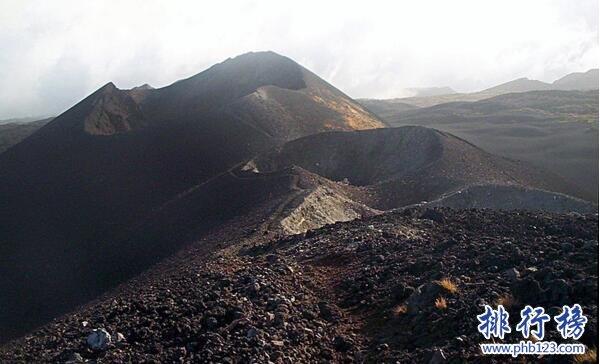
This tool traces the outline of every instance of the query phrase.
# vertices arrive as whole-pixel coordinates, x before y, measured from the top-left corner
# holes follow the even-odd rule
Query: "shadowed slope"
[[[144,251],[146,241],[124,238],[132,227],[145,220],[150,213],[183,192],[225,172],[237,164],[292,137],[334,129],[349,130],[359,127],[384,126],[378,120],[340,92],[289,59],[270,52],[246,54],[216,65],[197,75],[160,89],[145,87],[122,91],[109,83],[0,156],[0,289],[3,293],[0,297],[0,330],[2,339],[46,320],[76,304],[84,302],[108,287],[120,282],[132,273],[176,250],[179,242],[159,241],[170,246],[155,246],[155,251]],[[307,100],[307,116],[286,100],[279,101],[279,106],[301,121],[311,119],[310,127],[298,129],[298,125],[258,112],[249,119],[237,112],[236,106],[242,99],[264,87],[310,95],[328,95],[328,103]],[[216,214],[224,206],[207,201],[204,208]],[[346,107],[357,113],[357,119],[345,117]],[[369,120],[368,124],[359,124],[359,120]],[[106,259],[122,256],[129,259]]]

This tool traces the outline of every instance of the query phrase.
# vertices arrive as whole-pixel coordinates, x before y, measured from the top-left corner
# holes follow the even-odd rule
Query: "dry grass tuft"
[[[576,355],[574,356],[573,361],[575,363],[580,364],[597,363],[597,351],[594,347],[593,349],[588,349],[584,354]]]
[[[392,311],[394,316],[398,317],[404,314],[408,311],[408,309],[407,305],[403,304],[402,304],[394,307]]]
[[[440,310],[444,310],[447,309],[447,302],[445,298],[441,297],[440,297],[435,300],[435,307]]]
[[[437,283],[448,292],[452,294],[455,294],[459,291],[458,287],[451,279],[447,278],[444,278],[437,282]]]

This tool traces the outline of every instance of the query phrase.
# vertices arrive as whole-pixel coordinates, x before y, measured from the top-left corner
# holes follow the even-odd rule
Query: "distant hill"
[[[585,72],[580,72],[572,73],[561,78],[557,80],[552,83],[552,89],[569,90],[593,90],[598,89],[599,81],[599,69],[592,69]]]
[[[0,120],[0,125],[7,124],[23,124],[41,120],[53,119],[53,116],[35,116],[33,117],[28,117],[14,118],[4,119]]]
[[[535,80],[531,80],[527,78],[522,78],[504,83],[497,86],[486,89],[480,92],[482,93],[499,95],[501,94],[519,92],[525,92],[537,90],[546,90],[551,89],[551,85],[547,83],[541,81]]]
[[[52,118],[46,118],[46,119],[30,121],[27,118],[27,121],[0,123],[0,153],[6,150],[10,147],[18,143],[52,120]]]
[[[408,92],[414,94],[411,96],[420,97],[435,96],[453,94],[457,92],[449,87],[422,87],[420,88],[410,88],[406,89]]]
[[[481,91],[470,93],[449,93],[426,96],[414,95],[416,96],[387,100],[379,100],[413,105],[419,107],[427,107],[450,102],[473,101],[477,101],[507,93],[547,90],[591,90],[598,89],[599,80],[598,75],[598,69],[592,69],[584,73],[571,73],[551,83],[525,78],[521,78],[504,83]]]
[[[500,117],[508,118],[512,117],[518,119],[525,118],[550,119],[558,121],[569,122],[579,121],[591,124],[597,124],[598,101],[596,92],[592,91],[534,91],[518,93],[509,93],[474,102],[455,102],[442,104],[427,108],[416,108],[411,110],[402,108],[396,114],[399,118],[414,117],[424,118],[434,115],[442,115],[455,118],[479,116],[491,120],[496,120]],[[389,106],[394,104],[390,102]]]
[[[599,76],[598,69],[591,69],[586,72],[577,72],[569,74],[551,83],[546,83],[541,81],[522,78],[505,83],[482,91],[482,93],[488,93],[501,94],[517,92],[522,92],[546,90],[578,90],[582,91],[589,90],[597,90],[599,87]]]
[[[390,110],[396,102],[389,102],[381,112],[372,106],[376,103],[370,103],[371,110],[380,114],[392,126],[419,125],[436,128],[454,134],[496,154],[524,161],[556,173],[578,185],[583,190],[579,197],[597,201],[598,169],[598,91],[560,91],[552,90],[506,94],[474,102],[452,102],[419,109],[408,110],[401,108],[395,112]]]

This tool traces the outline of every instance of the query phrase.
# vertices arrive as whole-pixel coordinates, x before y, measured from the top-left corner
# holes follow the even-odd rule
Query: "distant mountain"
[[[453,94],[457,92],[449,87],[422,87],[420,88],[409,88],[406,90],[414,95],[411,96],[420,97],[435,96]]]
[[[552,83],[548,83],[536,80],[532,80],[525,78],[521,78],[481,91],[483,93],[503,94],[508,93],[547,90],[578,90],[582,91],[587,90],[597,90],[599,87],[599,76],[598,69],[591,69],[586,72],[579,72],[571,73],[557,80]]]
[[[371,110],[379,114],[392,126],[413,125],[420,125],[439,129],[454,134],[496,154],[525,161],[558,174],[578,185],[581,191],[567,191],[567,193],[597,202],[598,167],[598,91],[556,91],[536,91],[506,94],[474,102],[454,102],[411,110],[400,109],[394,112],[390,110],[396,103],[390,101],[382,111],[370,106]]]
[[[10,147],[18,143],[52,120],[52,118],[47,118],[45,119],[30,121],[29,120],[16,122],[0,123],[0,153],[6,150]]]
[[[598,102],[596,93],[592,91],[553,91],[536,91],[504,94],[475,102],[457,102],[441,104],[428,108],[416,108],[412,110],[401,108],[395,113],[398,118],[413,117],[425,118],[435,115],[451,116],[455,119],[478,116],[489,121],[496,121],[500,118],[508,119],[512,117],[518,120],[525,118],[547,119],[565,122],[571,122],[578,121],[593,124],[597,123]],[[395,103],[389,103],[388,107]]]
[[[144,252],[143,241],[126,240],[131,228],[148,219],[152,212],[189,189],[207,182],[260,152],[297,137],[330,130],[350,130],[383,127],[384,123],[350,98],[290,59],[271,52],[248,53],[216,65],[201,73],[163,88],[153,89],[149,87],[121,90],[110,82],[19,143],[0,154],[0,269],[1,308],[0,319],[2,337],[30,327],[92,297],[179,248],[180,241],[161,242],[165,245]],[[216,216],[221,205],[211,205]]]
[[[481,91],[469,93],[461,93],[449,92],[445,94],[425,95],[417,95],[409,97],[378,101],[386,101],[396,103],[409,104],[418,107],[428,107],[444,103],[453,102],[473,102],[508,93],[548,90],[581,90],[581,91],[598,89],[598,69],[592,69],[584,73],[571,73],[551,83],[525,78],[521,78],[504,83]]]
[[[14,118],[4,119],[0,120],[0,125],[7,124],[24,124],[36,121],[43,120],[51,119],[54,117],[52,116],[33,116],[35,117],[30,117]]]
[[[498,95],[508,93],[521,92],[525,92],[537,90],[546,90],[551,89],[551,85],[547,83],[541,81],[535,80],[531,80],[527,78],[520,78],[515,80],[504,83],[497,86],[486,89],[480,92],[482,93]]]
[[[599,69],[592,69],[585,72],[578,72],[569,74],[557,80],[552,83],[552,89],[569,90],[597,90],[599,87]]]

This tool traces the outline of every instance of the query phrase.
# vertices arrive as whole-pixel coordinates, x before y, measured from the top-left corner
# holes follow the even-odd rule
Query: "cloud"
[[[550,81],[570,72],[597,67],[600,54],[598,43],[598,2],[591,0],[505,0],[483,1],[469,0],[441,1],[317,1],[287,2],[270,0],[206,2],[192,1],[74,1],[68,0],[42,1],[4,0],[0,5],[0,118],[60,113],[108,81],[113,81],[118,87],[128,88],[145,83],[160,87],[196,73],[229,57],[254,50],[272,50],[291,57],[354,97],[401,97],[407,87],[448,86],[461,91],[473,91],[523,76]]]

